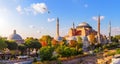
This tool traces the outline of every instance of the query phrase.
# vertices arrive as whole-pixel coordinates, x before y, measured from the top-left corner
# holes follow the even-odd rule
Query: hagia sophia
[[[63,37],[68,41],[73,40],[77,40],[77,38],[78,36],[82,38],[82,43],[87,47],[91,44],[96,44],[100,43],[103,44],[108,43],[108,39],[104,34],[103,36],[100,32],[100,15],[98,18],[98,30],[97,31],[92,28],[93,27],[88,24],[89,23],[83,22],[81,23],[77,26],[74,25],[74,23],[73,23],[73,27],[68,30],[68,34]],[[59,18],[57,18],[56,29],[56,37],[54,39],[58,41],[61,41],[62,39],[62,38],[59,33]],[[90,41],[92,38],[95,38],[96,42],[94,43]]]

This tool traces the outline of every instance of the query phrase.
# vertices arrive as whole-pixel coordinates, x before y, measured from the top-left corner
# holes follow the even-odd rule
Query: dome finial
[[[14,30],[13,33],[16,34],[16,30]]]

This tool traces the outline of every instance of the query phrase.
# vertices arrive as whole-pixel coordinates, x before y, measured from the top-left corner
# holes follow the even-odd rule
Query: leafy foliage
[[[11,50],[16,50],[18,48],[18,44],[14,41],[10,40],[12,41],[7,41],[6,39],[5,43],[9,46],[7,48]]]
[[[54,48],[47,46],[40,48],[40,52],[39,52],[41,60],[41,61],[50,60],[51,60],[54,49]]]
[[[25,39],[25,45],[29,48],[34,48],[38,49],[42,46],[41,45],[38,40],[38,39],[33,38],[31,37],[27,37],[29,38]]]
[[[77,41],[73,40],[70,40],[69,45],[71,47],[76,47],[77,45]]]
[[[120,54],[120,49],[119,47],[116,51],[117,54]]]
[[[6,44],[4,39],[2,38],[0,38],[0,50],[4,50],[2,49],[7,48],[7,44]]]
[[[51,46],[52,37],[48,35],[43,35],[45,36],[41,36],[43,37],[38,40],[42,43],[44,42],[47,43],[48,46]]]
[[[117,36],[112,37],[114,36],[111,37],[112,42],[119,42],[120,38],[120,35],[115,35]]]
[[[23,44],[19,44],[21,45],[18,45],[18,50],[22,51],[21,52],[21,54],[22,56],[25,51],[26,51],[27,47]]]
[[[75,55],[77,55],[77,51],[76,48],[72,47],[63,46],[59,46],[56,50],[57,53],[62,57],[69,57]]]

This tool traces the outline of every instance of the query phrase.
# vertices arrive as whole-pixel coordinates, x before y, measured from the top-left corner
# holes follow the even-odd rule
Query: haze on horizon
[[[101,33],[107,35],[108,35],[108,25],[109,21],[111,21],[112,27],[112,35],[115,35],[120,34],[120,22],[119,16],[120,18],[119,10],[120,12],[119,6],[120,6],[119,2],[120,2],[119,0],[89,0],[91,1],[87,0],[50,0],[0,0],[0,36],[7,37],[11,34],[12,34],[14,29],[16,29],[18,34],[20,34],[23,38],[30,37],[40,38],[43,35],[49,35],[54,37],[56,34],[56,18],[59,17],[60,21],[60,36],[64,36],[67,35],[68,30],[72,27],[72,23],[74,22],[76,26],[80,23],[82,22],[86,22],[92,26],[93,28],[93,29],[97,30],[97,24],[96,19],[99,14],[101,15]]]

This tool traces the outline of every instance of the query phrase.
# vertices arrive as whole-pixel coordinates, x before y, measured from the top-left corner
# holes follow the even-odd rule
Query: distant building
[[[8,38],[8,40],[14,40],[17,44],[21,44],[25,42],[24,41],[20,35],[16,33],[16,29],[15,31],[14,29],[13,34],[11,34]]]

